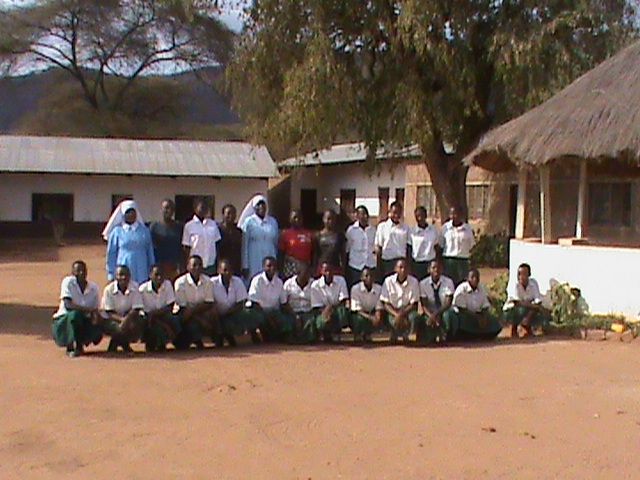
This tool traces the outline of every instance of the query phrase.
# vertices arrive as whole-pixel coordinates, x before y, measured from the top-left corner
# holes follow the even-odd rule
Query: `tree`
[[[0,6],[0,58],[4,59],[10,72],[27,64],[31,68],[44,68],[57,67],[70,74],[80,86],[85,100],[95,110],[119,110],[132,86],[140,76],[166,68],[192,70],[218,63],[224,64],[230,56],[234,36],[215,16],[220,7],[219,1],[101,0],[44,0],[23,8]],[[118,82],[106,82],[107,77],[116,77]]]
[[[634,31],[634,11],[624,0],[333,0],[256,0],[248,12],[248,21],[228,71],[228,81],[235,104],[255,141],[268,142],[278,154],[296,154],[330,146],[339,136],[351,131],[366,144],[372,160],[376,148],[415,143],[420,145],[442,212],[455,205],[466,211],[465,183],[467,170],[460,162],[487,130],[537,104],[618,49]]]

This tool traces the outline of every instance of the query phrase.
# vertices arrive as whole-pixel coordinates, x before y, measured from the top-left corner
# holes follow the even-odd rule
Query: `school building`
[[[0,237],[50,235],[52,218],[65,223],[70,235],[98,235],[113,209],[122,199],[135,198],[146,222],[161,218],[160,205],[163,199],[170,198],[176,202],[177,218],[185,221],[193,216],[193,200],[199,196],[207,197],[216,216],[220,217],[220,208],[227,203],[233,203],[240,210],[254,193],[267,191],[269,178],[277,175],[276,166],[267,149],[240,142],[205,142],[195,141],[107,139],[17,136],[0,136]]]

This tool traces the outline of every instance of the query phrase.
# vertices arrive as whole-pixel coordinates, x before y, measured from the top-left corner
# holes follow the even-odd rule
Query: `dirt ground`
[[[50,316],[56,305],[60,278],[68,272],[71,261],[80,256],[88,261],[91,277],[103,285],[102,245],[73,246],[59,249],[38,244],[37,252],[15,244],[0,244],[0,479],[96,478],[327,479],[533,478],[639,478],[640,464],[640,342],[619,342],[613,334],[607,342],[543,338],[517,343],[501,338],[497,342],[428,349],[380,346],[365,349],[347,346],[290,348],[277,346],[228,350],[115,358],[104,355],[105,341],[84,358],[70,360],[50,340]]]

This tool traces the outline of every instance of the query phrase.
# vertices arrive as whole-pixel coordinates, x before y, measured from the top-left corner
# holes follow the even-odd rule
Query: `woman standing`
[[[313,251],[314,255],[314,264],[316,268],[316,276],[320,276],[320,266],[326,262],[329,266],[332,274],[343,276],[346,263],[346,239],[345,235],[337,230],[337,215],[333,210],[329,209],[323,213],[323,229],[315,235]]]
[[[242,241],[242,272],[247,282],[254,276],[262,271],[262,264],[264,259],[269,256],[273,257],[277,256],[278,237],[279,229],[277,221],[272,217],[267,214],[268,210],[267,199],[262,195],[255,195],[245,207],[239,219],[239,224],[243,232]]]
[[[150,231],[144,224],[136,204],[133,200],[125,200],[118,205],[112,214],[102,234],[104,239],[108,241],[107,248],[106,268],[109,281],[114,280],[117,266],[124,265],[128,267],[131,273],[131,279],[138,284],[146,282],[149,278],[150,267],[155,263],[155,257]]]
[[[313,233],[309,230],[303,228],[303,218],[301,212],[297,210],[292,210],[290,216],[290,228],[283,230],[280,236],[279,245],[282,278],[287,279],[293,277],[299,271],[302,264],[310,266],[313,259]]]
[[[443,252],[445,275],[452,279],[456,286],[465,281],[469,272],[470,266],[470,258],[471,250],[475,243],[474,235],[470,225],[463,221],[459,211],[456,207],[452,207],[450,211],[450,220],[443,225],[442,230],[442,235],[444,243]]]

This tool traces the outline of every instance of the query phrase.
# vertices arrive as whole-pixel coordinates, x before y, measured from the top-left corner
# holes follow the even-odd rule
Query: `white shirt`
[[[265,272],[261,272],[252,278],[249,290],[249,300],[260,305],[262,309],[269,310],[278,309],[281,305],[287,302],[283,281],[276,275],[269,281]]]
[[[310,280],[304,287],[300,287],[297,281],[297,275],[285,281],[283,289],[286,296],[287,302],[295,313],[305,313],[312,310],[311,303],[311,289],[312,281]]]
[[[392,274],[385,278],[380,296],[380,301],[386,303],[397,309],[402,309],[411,304],[418,303],[420,295],[418,280],[410,274],[405,281],[401,283],[398,281],[397,274]]]
[[[470,258],[471,250],[475,243],[474,235],[470,225],[466,223],[462,223],[459,227],[454,227],[452,221],[447,221],[442,228],[442,237],[444,242],[443,249],[443,256],[448,257],[454,257],[466,259]]]
[[[123,293],[118,288],[117,281],[114,280],[105,287],[103,293],[101,309],[105,311],[112,311],[121,316],[125,315],[132,310],[142,310],[144,307],[138,284],[132,281],[130,281],[126,291]]]
[[[540,293],[539,286],[536,280],[532,278],[529,278],[526,288],[521,285],[517,280],[514,285],[510,283],[507,289],[508,299],[504,305],[503,310],[507,310],[515,306],[515,301],[519,301],[528,302],[536,304],[540,304],[542,301],[542,297]]]
[[[139,291],[141,295],[144,308],[144,312],[149,313],[165,308],[167,306],[172,306],[175,302],[175,296],[173,286],[169,280],[164,280],[156,293],[153,288],[153,282],[150,280],[140,286]]]
[[[367,267],[372,268],[376,268],[375,243],[376,229],[369,225],[363,229],[360,226],[358,221],[349,226],[346,232],[346,250],[348,254],[348,262],[349,266],[357,270],[361,270]]]
[[[378,225],[375,237],[375,245],[381,249],[382,260],[392,260],[406,257],[407,246],[409,242],[409,228],[403,223],[394,224],[390,218]]]
[[[461,308],[477,313],[491,306],[487,295],[482,285],[479,285],[477,289],[473,290],[467,280],[458,286],[454,294],[453,304],[456,311],[457,311]]]
[[[219,314],[225,314],[234,307],[237,303],[246,301],[248,296],[243,280],[236,276],[232,276],[230,281],[228,291],[224,286],[221,275],[217,275],[211,279],[214,297]]]
[[[222,238],[216,222],[210,218],[206,218],[202,222],[198,217],[194,215],[193,219],[186,223],[183,230],[182,244],[190,248],[190,255],[199,255],[202,259],[205,268],[215,264],[217,254],[216,243]]]
[[[350,307],[353,312],[361,312],[370,313],[381,307],[379,300],[382,288],[380,285],[374,283],[371,290],[367,290],[364,282],[360,282],[351,288],[351,294]]]
[[[75,276],[67,276],[61,281],[60,300],[59,310],[54,314],[54,318],[59,317],[69,312],[65,306],[64,298],[70,299],[75,304],[83,307],[95,309],[99,309],[100,298],[99,287],[93,282],[87,281],[84,292],[82,292]]]
[[[417,226],[411,228],[409,238],[409,243],[412,247],[412,257],[415,262],[427,262],[435,259],[436,255],[436,251],[435,249],[437,245],[442,245],[442,240],[437,228],[432,224],[424,228]]]
[[[349,298],[347,285],[344,277],[335,274],[330,285],[327,284],[323,275],[311,284],[311,300],[312,308],[323,308],[329,305],[336,306],[345,300]]]
[[[453,296],[455,291],[455,286],[453,281],[448,277],[441,275],[438,283],[436,285],[430,275],[420,282],[420,294],[421,298],[426,298],[429,311],[436,311],[435,306],[435,290],[438,290],[438,295],[440,299],[441,305],[444,305],[449,297]]]
[[[175,292],[176,302],[179,307],[190,307],[204,303],[212,303],[215,301],[213,293],[213,286],[209,277],[203,274],[199,278],[197,284],[193,279],[191,274],[187,273],[175,280]]]

